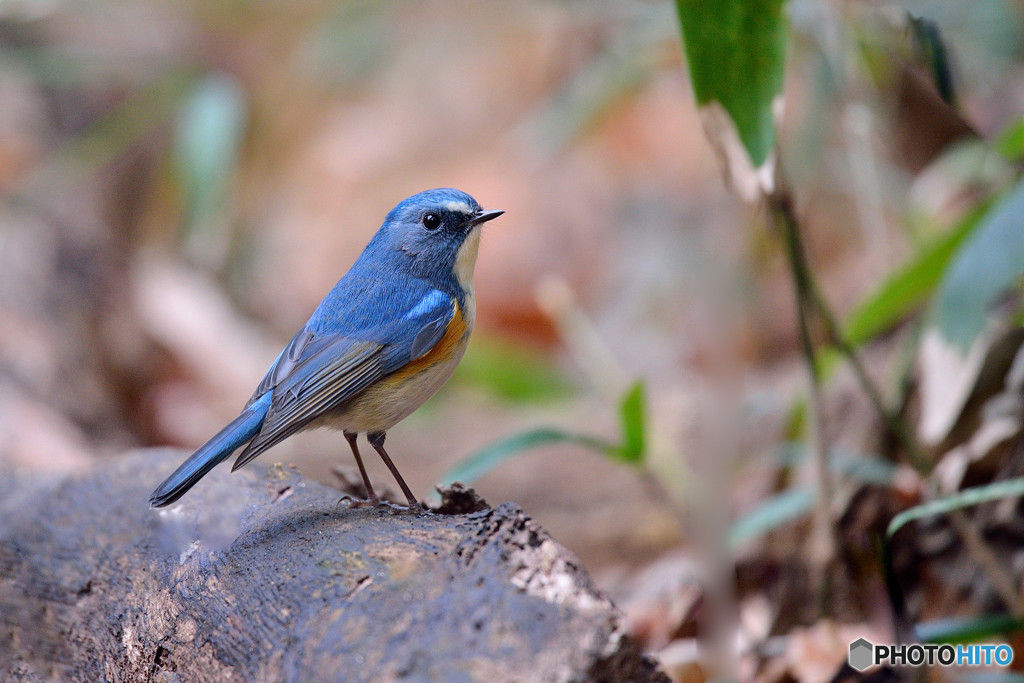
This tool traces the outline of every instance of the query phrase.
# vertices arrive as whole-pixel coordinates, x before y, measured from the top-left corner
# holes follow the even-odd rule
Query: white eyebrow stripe
[[[465,214],[470,214],[474,212],[470,208],[466,202],[458,201],[451,201],[446,204],[446,208],[450,211],[455,212],[459,212]]]
[[[434,289],[429,292],[420,300],[418,304],[405,315],[405,319],[412,319],[429,312],[441,304],[449,301],[450,297],[439,290]]]

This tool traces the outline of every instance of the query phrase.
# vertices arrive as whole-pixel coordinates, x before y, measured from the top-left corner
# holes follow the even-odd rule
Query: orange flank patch
[[[326,420],[319,422],[351,432],[369,432],[386,431],[413,412],[436,392],[450,376],[468,343],[470,326],[458,304],[442,338],[427,353],[381,379],[347,401]]]
[[[436,364],[449,360],[463,348],[466,342],[467,326],[460,307],[456,300],[454,314],[448,325],[444,335],[427,353],[404,366],[390,375],[388,379],[400,381],[427,369]]]

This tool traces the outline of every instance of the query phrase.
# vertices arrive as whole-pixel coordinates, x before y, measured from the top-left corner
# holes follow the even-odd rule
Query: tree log
[[[449,492],[446,509],[459,514],[400,514],[387,510],[338,506],[339,491],[302,479],[294,469],[276,464],[260,476],[258,467],[232,474],[219,467],[175,506],[160,511],[148,508],[149,491],[185,456],[178,451],[149,450],[102,462],[81,475],[44,479],[37,475],[6,476],[0,482],[0,678],[22,680],[153,681],[499,680],[668,680],[624,633],[618,611],[595,587],[576,559],[511,502],[489,509],[469,493]]]

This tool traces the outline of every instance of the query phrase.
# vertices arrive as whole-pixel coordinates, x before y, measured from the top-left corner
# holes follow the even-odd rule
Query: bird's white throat
[[[460,286],[467,294],[471,294],[473,290],[473,273],[478,254],[481,232],[481,226],[477,225],[472,228],[457,252],[453,270],[455,276]]]
[[[464,294],[463,310],[462,314],[469,330],[473,329],[475,321],[475,297],[473,287],[473,273],[478,254],[482,226],[478,225],[473,227],[457,253],[453,270],[456,279]]]

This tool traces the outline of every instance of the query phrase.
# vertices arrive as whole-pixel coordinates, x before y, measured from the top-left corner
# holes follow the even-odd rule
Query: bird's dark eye
[[[436,213],[426,213],[422,219],[422,225],[429,230],[436,230],[441,224],[441,219]]]

